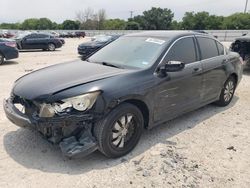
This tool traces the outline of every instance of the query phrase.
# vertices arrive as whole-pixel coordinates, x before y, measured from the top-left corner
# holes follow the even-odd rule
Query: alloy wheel
[[[4,60],[4,58],[2,54],[0,54],[0,65],[3,64]]]
[[[231,80],[230,80],[225,87],[224,92],[224,98],[225,102],[226,102],[230,101],[233,96],[235,87],[234,84],[235,83]]]
[[[53,44],[49,44],[48,47],[49,51],[54,51],[55,49],[55,45]]]
[[[136,126],[136,123],[132,114],[126,114],[120,118],[115,122],[113,127],[112,130],[112,139],[111,141],[113,146],[117,148],[124,148],[128,142],[129,142],[132,137],[134,133],[134,130]]]

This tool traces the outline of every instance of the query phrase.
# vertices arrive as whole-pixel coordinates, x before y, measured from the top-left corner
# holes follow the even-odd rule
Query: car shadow
[[[197,110],[181,116],[162,125],[156,127],[146,132],[145,130],[136,148],[130,154],[118,159],[108,159],[98,151],[86,157],[79,159],[70,159],[63,157],[58,146],[52,145],[45,140],[35,131],[20,129],[5,134],[3,141],[7,153],[13,160],[27,168],[36,169],[44,172],[55,173],[59,173],[72,175],[77,174],[82,174],[94,170],[111,168],[111,167],[119,165],[122,163],[133,162],[134,158],[148,150],[157,144],[161,143],[162,144],[168,145],[169,143],[168,139],[182,132],[192,128],[215,115],[222,113],[235,105],[239,97],[235,96],[230,105],[223,108],[212,105],[208,105]]]
[[[40,49],[35,50],[37,49],[32,50],[34,49],[30,50],[19,50],[20,53],[24,53],[33,52],[53,52],[62,51],[58,49],[57,49],[53,51],[44,50]]]
[[[245,67],[243,73],[245,75],[250,76],[250,67]]]
[[[1,66],[15,65],[19,63],[15,61],[11,61],[7,60],[5,61],[4,62]]]

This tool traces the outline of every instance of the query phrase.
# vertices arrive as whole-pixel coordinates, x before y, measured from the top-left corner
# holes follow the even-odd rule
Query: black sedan
[[[4,63],[4,60],[8,60],[18,58],[19,55],[18,50],[16,47],[16,43],[15,41],[6,39],[0,38],[0,65]]]
[[[21,127],[35,129],[51,142],[59,144],[64,155],[71,157],[83,156],[89,154],[98,149],[108,157],[119,157],[128,153],[137,145],[144,128],[149,129],[157,125],[161,124],[182,114],[199,108],[210,103],[215,103],[220,106],[227,106],[233,98],[235,90],[242,77],[242,66],[239,54],[229,51],[217,40],[209,35],[192,32],[157,31],[132,34],[122,37],[95,53],[85,63],[81,61],[56,65],[39,70],[22,77],[15,82],[10,98],[3,103],[6,115],[13,123]]]
[[[83,60],[87,59],[90,56],[105,46],[114,41],[120,37],[120,35],[99,35],[101,36],[97,36],[90,42],[86,42],[78,46],[78,54],[80,54],[81,55]]]
[[[20,35],[16,38],[14,39],[16,40],[18,49],[22,50],[33,49],[40,49],[52,51],[55,51],[56,48],[58,48],[62,47],[63,43],[64,42],[60,41],[64,39],[57,38],[53,36],[48,34],[38,33],[32,33],[30,34],[26,34]]]

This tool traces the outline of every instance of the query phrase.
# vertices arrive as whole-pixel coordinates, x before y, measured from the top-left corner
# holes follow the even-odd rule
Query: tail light
[[[17,46],[15,42],[5,42],[5,45],[11,47],[15,48]]]

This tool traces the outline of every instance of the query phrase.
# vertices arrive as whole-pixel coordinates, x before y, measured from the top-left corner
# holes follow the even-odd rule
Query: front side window
[[[218,50],[216,45],[216,41],[213,39],[202,37],[197,37],[197,40],[200,47],[201,55],[202,60],[211,58],[215,57],[219,55]]]
[[[174,44],[168,53],[166,57],[165,62],[172,61],[178,61],[182,62],[186,64],[191,63],[197,61],[196,58],[196,53],[194,41],[192,37],[187,37],[189,38],[185,38],[181,39]]]

